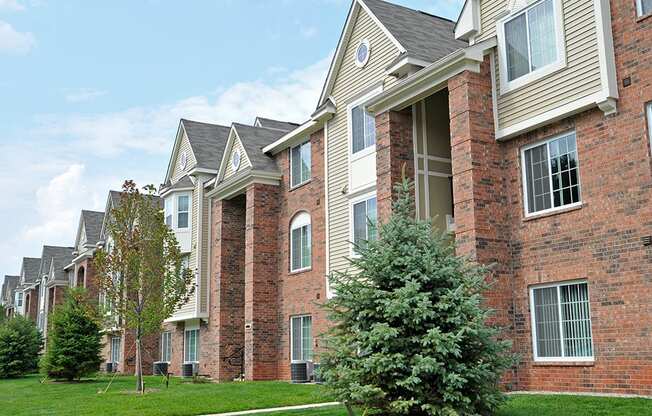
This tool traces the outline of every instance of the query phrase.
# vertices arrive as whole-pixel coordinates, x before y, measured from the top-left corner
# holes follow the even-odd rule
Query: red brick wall
[[[245,281],[244,277],[245,249],[245,199],[243,195],[230,200],[213,200],[212,211],[211,243],[212,247],[211,267],[210,313],[207,325],[202,327],[200,337],[200,359],[201,373],[206,374],[217,380],[224,381],[232,380],[241,374],[241,360],[232,357],[239,356],[244,346],[245,304]]]
[[[245,278],[245,372],[247,380],[266,380],[278,378],[278,338],[279,334],[278,315],[278,244],[279,190],[278,186],[255,183],[247,187],[246,196]]]
[[[395,196],[394,186],[403,179],[403,174],[413,182],[415,176],[414,167],[414,162],[412,122],[411,106],[399,112],[391,111],[380,114],[376,117],[376,134],[377,142],[376,147],[377,195],[377,205],[378,217],[381,222],[386,221],[391,214],[393,200]]]
[[[284,151],[275,156],[280,170],[284,176],[279,190],[280,210],[278,225],[278,299],[279,339],[278,379],[290,379],[290,317],[296,315],[312,315],[312,325],[314,362],[319,362],[319,352],[323,334],[329,326],[329,322],[321,306],[327,295],[326,291],[325,248],[326,241],[325,224],[325,200],[324,176],[323,129],[311,135],[311,181],[290,190],[289,159],[289,150]],[[311,234],[312,250],[311,269],[299,272],[290,273],[290,224],[295,215],[301,212],[308,212],[311,217]]]
[[[38,289],[32,289],[27,292],[28,299],[25,300],[27,309],[27,317],[33,321],[33,322],[37,322],[38,314],[38,299],[39,293]]]
[[[77,283],[78,275],[83,266],[83,287],[87,290],[88,298],[96,302],[99,300],[99,283],[95,268],[93,264],[93,258],[86,258],[75,265],[74,275],[75,283]]]
[[[165,323],[163,330],[171,332],[171,340],[172,346],[171,357],[168,369],[169,372],[176,376],[181,376],[181,366],[184,360],[183,356],[184,350],[184,323],[182,322]],[[160,360],[160,348],[156,359]],[[200,335],[200,343],[201,341],[201,333]]]

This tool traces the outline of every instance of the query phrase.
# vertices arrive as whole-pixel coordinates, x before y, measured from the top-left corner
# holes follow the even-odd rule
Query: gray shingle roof
[[[166,192],[170,190],[190,188],[194,188],[194,184],[191,179],[188,175],[186,175],[173,184],[168,183],[161,187],[160,192]]]
[[[275,172],[279,170],[273,158],[265,154],[262,149],[280,138],[286,133],[285,131],[260,127],[255,127],[237,123],[232,123],[239,137],[252,165],[252,170],[257,170]]]
[[[466,42],[455,39],[454,32],[455,22],[420,11],[379,0],[362,0],[384,26],[406,50],[407,56],[424,60],[428,62],[434,62],[456,50],[469,46]]]
[[[86,236],[87,244],[91,245],[95,245],[100,239],[102,224],[104,219],[105,213],[96,211],[82,210],[82,220],[84,225]]]
[[[181,119],[181,123],[185,131],[199,168],[218,169],[230,131],[230,127],[184,119]]]
[[[25,282],[27,284],[35,282],[40,279],[39,271],[40,267],[41,259],[37,258],[24,257],[22,262],[22,266],[21,273],[24,274]]]
[[[69,264],[73,258],[72,253],[74,248],[70,247],[50,246],[45,245],[43,248],[40,265],[39,274],[41,276],[49,274],[51,263],[54,261],[55,279],[62,280],[60,277],[64,276],[63,267]]]
[[[282,121],[261,117],[256,117],[254,124],[254,126],[258,126],[271,129],[284,130],[282,131],[288,132],[297,128],[300,125],[297,123]]]
[[[109,192],[109,197],[111,201],[111,209],[116,208],[119,206],[122,195],[122,192],[118,191],[114,191],[112,190],[110,191]]]
[[[2,287],[2,292],[0,293],[1,297],[0,300],[9,304],[13,303],[13,298],[11,294],[16,288],[19,282],[20,276],[14,276],[4,275],[4,281]]]

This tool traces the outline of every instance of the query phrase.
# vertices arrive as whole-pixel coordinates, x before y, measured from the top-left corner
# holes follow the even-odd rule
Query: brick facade
[[[76,286],[80,286],[85,288],[87,292],[88,298],[96,302],[99,300],[99,283],[92,257],[88,257],[75,264],[74,271],[74,282]]]
[[[33,322],[37,322],[38,316],[38,299],[39,293],[38,289],[31,289],[25,292],[25,300],[24,298],[25,305],[26,317],[33,321]]]

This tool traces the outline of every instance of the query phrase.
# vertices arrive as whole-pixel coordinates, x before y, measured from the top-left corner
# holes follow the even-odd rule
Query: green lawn
[[[548,396],[536,395],[515,395],[509,397],[508,401],[495,416],[561,416],[565,415],[580,416],[643,416],[652,415],[652,400],[646,399],[610,398],[580,396],[552,395]],[[266,413],[270,416],[348,416],[343,407],[334,407],[303,411]]]
[[[159,389],[142,397],[132,393],[135,386],[135,377],[116,377],[107,393],[97,393],[106,388],[109,378],[103,377],[79,383],[52,383],[40,384],[38,375],[12,380],[0,380],[0,415],[24,416],[51,415],[172,415],[178,416],[204,414],[332,401],[323,392],[323,387],[314,385],[295,385],[283,382],[227,383],[218,384],[210,383],[195,384],[185,383],[179,378],[171,378],[167,391],[161,377],[146,377],[146,388]]]
[[[0,415],[144,415],[195,415],[333,401],[325,393],[323,387],[314,385],[294,385],[283,382],[229,383],[217,384],[210,383],[198,384],[186,383],[177,378],[173,378],[167,391],[160,377],[146,377],[147,388],[156,390],[142,397],[133,394],[135,382],[134,377],[117,377],[106,394],[97,392],[106,388],[109,379],[105,377],[79,383],[52,383],[40,384],[37,375],[14,380],[0,380]],[[640,399],[603,398],[580,396],[513,395],[509,397],[508,401],[495,416],[559,416],[563,415],[584,416],[652,416],[652,400]],[[269,416],[346,416],[346,412],[341,406],[303,411],[270,413]]]

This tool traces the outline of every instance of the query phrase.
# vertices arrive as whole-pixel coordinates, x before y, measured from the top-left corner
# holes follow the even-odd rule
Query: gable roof
[[[458,49],[468,46],[466,42],[455,39],[454,32],[455,22],[448,19],[381,0],[362,0],[385,28],[390,32],[403,47],[407,56],[419,59],[432,63]]]
[[[202,169],[215,170],[221,161],[225,146],[230,131],[230,127],[214,124],[190,120],[181,118],[180,122],[165,178],[164,183],[169,182],[173,171],[174,162],[176,159],[184,131],[196,161],[196,167]]]
[[[74,249],[73,247],[50,246],[47,245],[43,247],[39,271],[39,276],[43,276],[49,274],[52,262],[55,261],[55,279],[59,273],[63,274],[63,267],[70,263],[73,258],[72,253]]]
[[[201,168],[212,169],[214,170],[221,160],[222,155],[224,148],[230,129],[229,127],[184,119],[181,119],[181,123],[186,133],[191,147],[197,161],[197,166]]]
[[[11,295],[12,291],[14,291],[18,285],[19,280],[21,276],[13,276],[5,275],[2,287],[2,291],[0,294],[0,300],[6,302],[10,304],[13,303],[13,298]]]
[[[286,132],[296,129],[300,124],[296,123],[276,120],[262,117],[256,117],[254,124],[254,127],[261,127],[273,129],[282,130]]]
[[[233,123],[233,127],[245,150],[250,161],[252,170],[267,171],[277,171],[278,168],[274,159],[263,152],[264,147],[272,143],[284,135],[287,131],[262,127],[255,127],[237,123]]]
[[[39,271],[41,260],[40,258],[36,258],[24,257],[22,262],[21,273],[21,277],[24,276],[24,283],[27,284],[35,282],[40,280]]]
[[[381,0],[353,0],[324,84],[317,106],[322,106],[330,95],[335,79],[334,72],[339,67],[354,26],[354,17],[360,9],[364,10],[379,27],[398,49],[400,58],[411,58],[428,63],[432,63],[458,49],[468,46],[466,42],[455,39],[454,32],[454,22],[450,20]]]
[[[54,274],[54,280],[59,281],[67,281],[67,277],[65,272],[64,267],[71,263],[73,257],[71,248],[63,247],[57,247],[58,250],[53,251],[53,254],[50,267]]]
[[[82,226],[84,227],[86,238],[86,244],[94,246],[100,239],[103,222],[105,213],[96,211],[82,210],[80,220],[80,228],[75,245],[79,244],[79,240]]]

